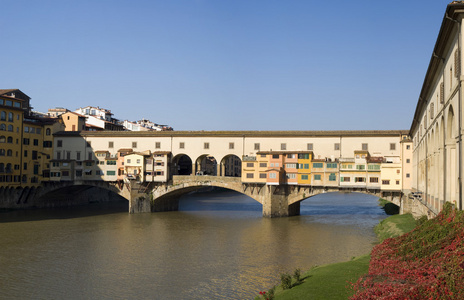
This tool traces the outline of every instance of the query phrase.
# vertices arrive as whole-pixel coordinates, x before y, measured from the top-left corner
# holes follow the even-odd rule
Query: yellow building
[[[60,115],[60,116],[65,127],[65,131],[81,131],[85,130],[85,126],[86,117],[77,113],[73,112],[67,112]]]
[[[311,162],[313,157],[313,153],[314,152],[311,151],[304,153],[298,153],[298,184],[301,185],[311,185]]]
[[[27,182],[27,178],[22,177],[22,126],[24,115],[29,109],[29,97],[17,89],[11,89],[7,90],[3,89],[0,92],[0,187],[13,186],[20,186],[22,178]]]
[[[263,153],[260,153],[255,156],[244,156],[242,159],[242,164],[241,171],[242,169],[241,180],[242,182],[253,183],[261,183],[265,184],[267,180],[267,172],[269,164],[269,158],[270,156]]]

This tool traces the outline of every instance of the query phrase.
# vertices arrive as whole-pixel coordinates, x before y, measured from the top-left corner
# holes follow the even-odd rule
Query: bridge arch
[[[234,154],[230,154],[225,156],[220,160],[220,167],[219,165],[220,171],[220,176],[239,177],[241,177],[241,168],[242,162],[240,158],[236,155]]]
[[[218,165],[217,161],[215,157],[209,154],[203,154],[196,158],[194,171],[196,175],[204,175],[217,176],[219,172],[218,171]]]
[[[171,174],[174,175],[191,175],[193,171],[192,169],[193,167],[192,159],[186,154],[182,153],[178,154],[172,158],[171,163]]]

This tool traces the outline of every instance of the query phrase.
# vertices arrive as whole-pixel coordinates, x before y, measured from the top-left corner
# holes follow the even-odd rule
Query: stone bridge
[[[141,182],[130,180],[116,182],[98,181],[72,181],[48,182],[37,188],[12,189],[14,188],[0,190],[0,208],[13,208],[69,206],[82,203],[107,201],[116,194],[129,201],[129,213],[172,211],[178,210],[179,198],[187,193],[207,187],[217,187],[232,190],[248,196],[262,204],[264,217],[283,217],[299,215],[300,211],[300,201],[318,194],[333,192],[359,192],[383,198],[392,202],[401,207],[402,192],[384,192],[360,188],[348,188],[317,186],[283,185],[272,185],[252,183],[242,183],[240,177],[177,175],[167,183]]]
[[[263,217],[283,217],[299,215],[300,211],[300,202],[305,199],[319,194],[331,192],[359,192],[383,198],[401,206],[402,193],[400,191],[394,192],[382,192],[378,190],[371,190],[363,188],[348,188],[316,186],[282,185],[270,185],[262,184],[242,183],[241,178],[235,177],[211,176],[179,176],[174,176],[172,181],[166,184],[159,184],[149,183],[144,185],[133,181],[131,183],[131,195],[129,209],[130,213],[168,211],[178,210],[179,198],[185,194],[206,187],[218,187],[236,191],[252,198],[263,205]]]

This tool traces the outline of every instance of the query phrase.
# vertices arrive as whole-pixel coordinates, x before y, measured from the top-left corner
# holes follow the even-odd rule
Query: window
[[[369,183],[378,183],[379,182],[379,178],[377,177],[371,177],[369,181],[371,182]]]
[[[33,144],[34,146],[38,146],[39,142],[38,139],[34,139],[33,142]]]
[[[28,157],[28,151],[26,150],[24,150],[24,157]]]
[[[8,130],[9,132],[13,132],[13,125],[8,125]]]
[[[130,164],[131,163],[131,159],[127,159],[127,163]]]
[[[76,160],[79,160],[77,161],[81,160],[81,152],[80,151],[76,151]]]
[[[303,154],[298,154],[298,159],[309,159],[309,153],[301,153]]]
[[[334,146],[334,150],[340,150],[340,143],[335,143]]]
[[[355,177],[355,182],[364,182],[367,180],[363,177]]]
[[[368,149],[368,144],[367,143],[363,143],[362,146],[362,150],[367,151]]]
[[[229,149],[234,149],[234,144],[235,143],[231,142],[229,144]]]
[[[259,176],[260,179],[264,179],[268,177],[267,176],[266,173],[260,173]]]
[[[288,173],[287,175],[286,173],[286,177],[289,179],[296,179],[296,174],[292,173]]]
[[[308,180],[308,175],[301,175],[301,179],[304,180]]]
[[[281,143],[281,150],[286,150],[287,149],[286,144],[287,143]]]
[[[410,159],[406,159],[406,163],[410,163]]]
[[[66,151],[66,159],[69,160],[71,159],[71,151]]]
[[[34,150],[33,152],[32,150],[32,159],[34,160],[38,159],[38,152]]]
[[[7,143],[13,144],[11,143],[13,143],[13,139],[11,136],[7,138]]]
[[[247,173],[246,176],[246,178],[254,178],[254,174],[252,173]]]
[[[269,173],[269,178],[274,179],[278,178],[277,177],[276,175],[278,174],[274,173]]]
[[[365,165],[356,165],[356,169],[359,170],[365,170]]]
[[[247,163],[247,167],[252,167],[250,168],[254,167],[254,163]]]
[[[204,149],[209,149],[209,144],[210,143],[206,142],[204,144]]]
[[[8,115],[8,120],[9,122],[13,122],[14,121],[14,117],[12,112],[9,112]]]
[[[184,142],[180,142],[179,144],[179,148],[182,149],[186,148],[185,147],[185,143]]]
[[[368,166],[368,170],[380,170],[380,165],[376,165],[370,164]]]
[[[25,170],[27,170],[27,163],[24,163],[23,168]]]
[[[114,148],[114,142],[113,141],[109,141],[108,144],[108,148]]]
[[[295,154],[287,154],[287,158],[291,158],[291,159],[295,158]]]
[[[116,171],[107,171],[107,174],[105,175],[111,176],[116,175]]]
[[[396,180],[396,185],[399,185],[400,184],[400,180]]]
[[[309,151],[313,151],[313,143],[308,143],[307,146],[307,150]]]
[[[305,169],[309,169],[309,164],[304,164],[303,167]]]
[[[51,131],[50,128],[47,128],[46,130],[46,134],[47,136],[51,135]]]
[[[57,140],[57,147],[62,147],[62,143],[63,145],[62,141],[63,140]]]
[[[313,168],[323,168],[323,163],[313,163]]]
[[[398,168],[397,173],[398,174],[400,174],[400,170]]]
[[[255,143],[254,146],[254,150],[260,150],[260,143]]]
[[[10,157],[12,156],[12,151],[13,150],[9,149],[7,151],[7,156],[11,156]],[[33,152],[34,152],[34,151],[33,150]]]
[[[396,150],[396,144],[394,143],[390,143],[390,150]]]
[[[317,174],[314,175],[314,180],[321,180],[321,175]]]
[[[382,180],[382,185],[389,185],[390,184],[390,180]]]
[[[337,163],[327,163],[326,167],[329,168],[337,168]]]
[[[160,142],[156,142],[155,144],[155,148],[158,149],[162,148],[161,147],[161,143]]]
[[[297,168],[297,164],[295,163],[287,163],[286,166],[286,168]]]
[[[410,150],[410,145],[406,145],[406,149],[409,150]]]
[[[6,112],[5,111],[1,111],[0,116],[0,120],[2,121],[6,121]]]
[[[279,159],[279,154],[273,154],[272,157],[274,159]]]
[[[341,177],[341,182],[350,182],[350,177]]]
[[[137,148],[137,142],[132,142],[132,148]]]
[[[336,181],[336,174],[335,173],[331,173],[329,176],[329,181]]]
[[[261,163],[260,162],[259,167],[263,168],[266,168],[267,167],[267,163]]]
[[[410,178],[410,174],[408,173],[406,173],[406,178]]]

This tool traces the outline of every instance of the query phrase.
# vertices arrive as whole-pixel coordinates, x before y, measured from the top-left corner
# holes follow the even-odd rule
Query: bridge
[[[99,188],[101,196],[108,192],[110,196],[116,194],[128,200],[130,213],[177,211],[179,206],[179,198],[183,195],[207,187],[216,187],[231,190],[245,195],[262,204],[263,217],[285,217],[299,215],[300,211],[300,201],[319,194],[334,192],[358,192],[384,198],[401,207],[402,203],[401,193],[391,192],[386,192],[364,188],[320,186],[272,185],[252,183],[243,183],[239,177],[180,175],[175,175],[169,183],[139,182],[135,180],[127,180],[123,182],[93,181],[75,181],[49,182],[38,188],[20,189],[11,189],[7,192],[3,191],[2,199],[15,199],[15,206],[36,207],[47,207],[75,205],[81,199],[91,197],[85,192],[93,187]],[[64,195],[81,195],[77,200],[72,197],[64,197]],[[95,190],[91,193],[95,196]]]

